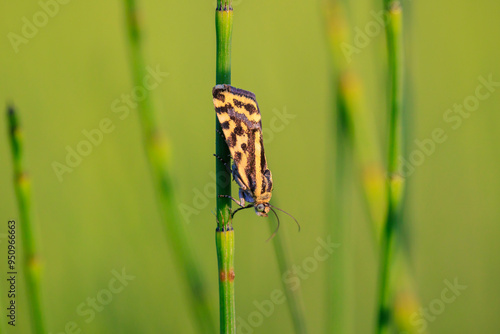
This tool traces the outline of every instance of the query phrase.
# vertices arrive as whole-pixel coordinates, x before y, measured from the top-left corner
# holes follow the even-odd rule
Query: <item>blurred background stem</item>
[[[183,223],[178,216],[178,209],[176,205],[175,192],[170,171],[169,148],[165,139],[161,136],[154,115],[154,109],[150,91],[146,90],[145,98],[136,101],[144,145],[148,164],[155,187],[161,213],[165,235],[175,259],[176,265],[180,269],[189,289],[188,290],[189,301],[192,308],[193,316],[200,333],[215,333],[215,327],[210,309],[205,282],[201,275],[198,264],[195,260],[189,240],[183,227]],[[136,0],[125,0],[126,21],[129,40],[130,62],[134,87],[143,87],[143,79],[147,76],[146,65],[142,53],[142,30]]]
[[[342,244],[337,261],[331,261],[327,272],[329,285],[328,300],[327,333],[349,333],[352,325],[348,319],[352,300],[349,299],[350,277],[353,258],[348,257],[351,252],[348,246],[352,243],[349,231],[350,224],[346,221],[345,208],[348,202],[350,179],[359,175],[369,218],[372,223],[374,239],[378,241],[383,221],[385,204],[385,184],[384,173],[373,114],[363,107],[361,83],[341,48],[344,43],[350,43],[350,29],[348,21],[348,14],[345,3],[340,0],[326,0],[326,22],[332,69],[332,101],[335,123],[335,164],[334,197],[328,205],[328,216],[333,219],[328,219],[328,233]],[[357,175],[349,172],[352,158],[356,159]]]
[[[216,155],[221,159],[216,159],[216,173],[217,213],[216,246],[218,262],[219,282],[220,333],[236,333],[236,327],[234,287],[234,233],[231,218],[231,200],[220,195],[231,195],[231,176],[225,166],[230,166],[230,152],[225,140],[221,137],[222,129],[216,115]],[[231,84],[231,43],[233,16],[232,1],[218,0],[216,14],[216,84]]]
[[[399,1],[386,0],[383,5],[387,13],[386,33],[388,61],[389,115],[388,161],[387,166],[388,171],[387,182],[387,216],[381,239],[378,309],[377,333],[388,333],[391,325],[392,297],[392,291],[390,287],[391,275],[391,268],[394,261],[395,245],[395,231],[401,223],[401,208],[404,186],[404,180],[400,172],[400,157],[402,157],[402,145],[403,141],[402,124],[403,84],[402,25],[402,9]]]
[[[349,170],[349,153],[344,103],[337,91],[332,100],[332,107],[334,118],[335,147],[334,168],[335,172],[328,183],[332,187],[327,187],[326,197],[327,235],[331,236],[336,240],[340,241],[341,247],[333,259],[327,263],[327,314],[326,333],[348,333],[350,328],[349,317],[351,310],[351,303],[349,298],[350,288],[349,277],[352,272],[352,258],[350,258],[350,226],[345,224],[347,211],[345,207],[347,203],[346,199],[350,195],[348,179],[351,174]],[[333,85],[338,89],[340,84],[337,82]]]
[[[332,59],[335,90],[337,95],[336,112],[339,118],[338,123],[344,122],[342,127],[337,126],[337,157],[335,165],[337,169],[345,168],[345,154],[340,153],[347,147],[352,148],[357,163],[364,195],[377,244],[383,244],[386,248],[386,220],[388,201],[388,190],[377,131],[373,113],[364,106],[363,100],[362,83],[352,67],[351,60],[340,50],[343,43],[351,44],[348,7],[343,0],[328,0],[327,5],[327,19],[328,35]],[[397,272],[393,287],[397,304],[390,312],[396,319],[396,324],[399,330],[410,333],[415,332],[416,328],[410,324],[410,315],[418,311],[419,307],[418,297],[415,291],[415,285],[410,273],[411,268],[408,262],[409,253],[402,252],[395,257]],[[342,199],[341,194],[346,191],[345,180],[347,176],[338,170],[335,183],[336,190],[339,194],[332,206],[337,212],[334,218],[334,224],[339,225],[336,232],[344,239],[349,236],[345,232],[346,227],[342,225]],[[348,263],[341,264],[337,263],[337,271],[332,271],[329,278],[334,286],[339,281],[339,276],[348,276]],[[328,318],[330,333],[332,329],[347,328],[341,323],[334,324],[335,321],[344,322],[348,320],[340,319],[337,313]],[[340,290],[335,294],[331,294],[331,298],[337,297],[333,303],[346,306],[348,302],[342,294],[348,287],[344,285],[345,289],[332,287]],[[342,257],[341,262],[350,261]],[[402,94],[398,91],[390,94]],[[349,280],[343,279],[344,284]],[[402,100],[402,95],[397,98]],[[384,254],[382,258],[387,259]]]
[[[14,231],[20,230],[21,238],[11,239],[13,235],[9,232],[7,235],[8,241],[15,240],[15,247],[20,247],[23,252],[23,262],[24,270],[20,271],[23,275],[26,281],[26,294],[32,322],[33,333],[39,334],[43,334],[47,333],[44,319],[41,293],[41,261],[38,251],[37,240],[34,224],[32,220],[31,195],[31,182],[24,165],[23,141],[23,137],[17,113],[14,106],[9,106],[7,112],[11,150],[13,159],[14,173],[14,185],[19,211],[19,218],[14,226]],[[8,272],[19,272],[17,266],[12,267],[9,265]]]
[[[282,283],[282,287],[285,293],[287,303],[294,329],[295,333],[299,334],[303,334],[307,333],[306,322],[304,312],[304,307],[300,292],[300,288],[292,291],[281,276],[291,269],[293,265],[292,255],[287,242],[287,235],[283,231],[276,234],[272,240],[276,257],[278,263],[280,274],[280,282]],[[275,216],[270,216],[274,224],[269,224],[270,232],[274,233],[277,221]],[[279,207],[275,195],[273,198],[273,205]]]

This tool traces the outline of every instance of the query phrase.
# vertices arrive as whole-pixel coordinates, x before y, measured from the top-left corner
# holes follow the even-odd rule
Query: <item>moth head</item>
[[[270,210],[270,208],[269,203],[259,203],[254,206],[256,214],[263,217],[267,217]]]

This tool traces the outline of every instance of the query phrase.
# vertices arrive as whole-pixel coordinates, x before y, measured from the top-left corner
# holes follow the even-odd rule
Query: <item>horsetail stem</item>
[[[390,317],[392,306],[392,291],[389,285],[391,269],[394,258],[395,240],[395,230],[401,223],[401,205],[404,192],[404,180],[400,174],[400,157],[402,153],[403,132],[402,127],[403,81],[402,23],[402,8],[399,0],[384,0],[384,6],[387,11],[387,20],[386,29],[388,58],[389,80],[389,125],[388,158],[387,166],[388,170],[387,189],[387,216],[381,240],[378,309],[378,317],[376,333],[388,333],[391,321]]]
[[[226,167],[230,165],[230,151],[224,139],[218,134],[223,132],[221,126],[216,116],[216,155],[222,160],[216,159],[216,189],[217,197],[216,201],[217,209],[216,247],[218,263],[219,281],[220,333],[236,333],[234,283],[234,231],[232,227],[231,212],[231,200],[220,195],[231,196],[231,183],[226,181],[232,179]],[[231,44],[233,13],[232,0],[218,0],[215,18],[216,24],[216,84],[231,84]]]
[[[33,332],[37,334],[45,334],[46,330],[45,321],[42,309],[41,282],[41,260],[38,251],[37,238],[34,224],[32,220],[31,195],[31,181],[26,171],[24,163],[24,154],[23,137],[17,112],[13,106],[9,106],[7,113],[11,148],[13,160],[14,172],[14,184],[17,201],[19,209],[19,225],[21,236],[20,244],[24,254],[23,263],[25,275],[28,301],[32,322]],[[14,267],[9,267],[9,271],[16,271]],[[12,235],[9,231],[9,241]]]

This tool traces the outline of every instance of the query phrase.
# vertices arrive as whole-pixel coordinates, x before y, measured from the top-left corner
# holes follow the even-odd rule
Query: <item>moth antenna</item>
[[[296,223],[298,227],[298,231],[300,232],[301,228],[300,224],[298,223],[297,219],[287,212],[277,207],[270,204],[269,205],[269,206],[278,210],[286,214],[292,218]]]
[[[241,207],[232,212],[231,216],[231,220],[233,218],[236,213],[237,212],[241,210],[253,207],[253,205],[248,205],[244,207]]]
[[[274,214],[276,216],[277,222],[277,227],[275,231],[274,230],[273,234],[265,241],[268,242],[275,237],[279,229],[280,225],[280,221],[278,216],[275,211],[271,208],[271,210]]]

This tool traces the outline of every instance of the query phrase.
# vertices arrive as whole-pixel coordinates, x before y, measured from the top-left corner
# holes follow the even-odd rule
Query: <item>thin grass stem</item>
[[[231,195],[231,183],[226,181],[232,180],[226,167],[230,165],[230,152],[225,140],[218,134],[222,132],[222,128],[216,116],[216,155],[221,159],[215,159],[217,179],[216,178],[217,208],[216,249],[218,261],[219,283],[220,332],[226,334],[236,332],[236,324],[234,286],[234,231],[232,227],[231,210],[231,200],[220,195]],[[216,28],[216,84],[231,84],[231,42],[233,17],[232,0],[218,0],[215,18]]]
[[[387,210],[387,216],[382,236],[381,243],[378,306],[378,319],[375,333],[388,333],[390,329],[392,308],[392,291],[390,287],[390,275],[395,253],[395,230],[401,223],[401,206],[404,188],[404,179],[399,173],[401,169],[399,156],[402,156],[402,144],[403,140],[402,123],[403,86],[402,20],[402,9],[399,0],[384,0],[384,7],[387,11],[387,19],[386,30],[388,57],[389,81],[389,130],[388,151]]]
[[[28,298],[28,305],[31,317],[33,332],[37,334],[43,334],[47,333],[46,329],[42,303],[41,278],[41,260],[38,251],[37,238],[34,224],[32,219],[31,194],[31,181],[26,171],[24,163],[23,142],[23,137],[17,113],[13,106],[9,106],[7,113],[11,148],[13,160],[14,172],[14,184],[17,201],[19,209],[19,220],[15,227],[20,229],[21,239],[15,243],[20,245],[24,255],[23,262],[26,284],[26,294]],[[9,271],[18,271],[15,267],[9,266]],[[9,242],[13,235],[9,233]]]
[[[351,175],[350,170],[350,162],[348,128],[346,122],[346,105],[342,95],[339,91],[340,87],[340,83],[338,81],[335,85],[337,89],[332,105],[335,118],[335,155],[334,159],[335,167],[335,172],[333,176],[333,196],[325,196],[331,201],[327,203],[328,212],[326,216],[330,217],[328,225],[328,234],[334,236],[336,240],[340,241],[342,248],[336,257],[335,261],[331,261],[327,269],[327,289],[328,293],[327,306],[328,313],[326,327],[326,333],[348,333],[350,325],[348,320],[351,309],[351,303],[348,297],[350,289],[349,279],[352,272],[350,253],[348,247],[351,236],[349,226],[346,222],[346,217],[347,211],[345,207],[348,202],[346,199],[348,197],[349,185],[347,181]]]
[[[331,202],[327,204],[329,221],[328,226],[329,233],[342,243],[342,250],[337,259],[331,262],[327,271],[329,288],[327,304],[328,314],[326,328],[328,333],[343,333],[348,332],[351,325],[348,318],[350,305],[349,294],[349,275],[351,271],[348,245],[351,244],[348,225],[345,220],[345,207],[348,187],[347,179],[353,176],[350,172],[350,159],[356,158],[370,219],[373,223],[373,236],[378,240],[383,219],[383,209],[385,205],[385,181],[373,115],[362,106],[361,82],[349,64],[350,60],[342,50],[342,45],[350,42],[350,34],[346,8],[342,0],[326,0],[326,23],[331,55],[332,71],[333,112],[335,116],[335,147],[335,172],[333,188],[333,196],[326,196]]]
[[[361,183],[365,197],[370,218],[372,222],[375,239],[380,246],[386,221],[387,201],[387,183],[380,152],[373,114],[369,112],[362,102],[362,84],[353,69],[348,58],[352,56],[341,51],[341,46],[350,43],[347,9],[345,2],[340,0],[327,0],[327,22],[334,75],[337,79],[337,92],[343,103],[337,106],[338,113],[341,112],[342,104],[344,109],[343,113],[345,129],[337,129],[337,131],[345,131],[344,135],[338,132],[337,140],[344,141],[337,150],[342,150],[346,145],[353,149],[359,168]],[[397,326],[404,331],[412,332],[413,328],[404,317],[409,312],[419,310],[419,303],[415,290],[414,283],[409,273],[408,254],[404,253],[396,257],[396,264],[400,279],[395,281],[395,298],[403,309],[393,308],[393,316],[398,318]],[[328,318],[328,327],[331,332],[345,328],[341,323],[347,321],[337,314]],[[337,175],[336,190],[342,193],[345,176]],[[339,291],[335,303],[348,304]],[[340,277],[334,277],[333,273],[329,275],[332,285],[341,282]],[[336,168],[342,169],[342,159],[337,152]],[[334,201],[337,211],[341,210],[341,202],[343,197]],[[343,232],[342,222],[338,222],[337,234]],[[337,267],[347,270],[346,266],[336,263]],[[336,275],[345,276],[346,274],[338,270]],[[339,211],[335,220],[341,220]],[[345,291],[346,287],[340,290]]]
[[[234,293],[234,280],[235,276],[234,267],[234,230],[230,227],[224,225],[216,229],[216,240],[217,256],[219,268],[219,292],[220,314],[220,333],[236,333],[236,323]]]
[[[303,334],[307,333],[303,302],[300,294],[300,290],[298,289],[294,291],[288,287],[285,281],[281,279],[282,285],[286,298],[288,307],[291,317],[295,333],[299,334]],[[276,234],[272,240],[276,257],[281,275],[279,277],[292,268],[293,262],[291,253],[287,241],[286,235],[282,232]],[[275,224],[269,224],[271,234],[275,232]],[[273,205],[279,206],[274,195]],[[277,223],[275,216],[271,216],[274,223]]]
[[[341,0],[328,0],[327,15],[328,34],[332,59],[334,81],[336,86],[336,92],[340,97],[344,106],[344,123],[346,135],[345,139],[349,142],[359,169],[361,184],[370,218],[373,223],[374,238],[379,240],[385,217],[386,195],[385,175],[380,146],[380,141],[377,135],[376,123],[373,114],[364,106],[363,97],[363,90],[361,81],[351,64],[352,59],[347,58],[353,56],[345,54],[342,50],[342,45],[350,42],[350,31],[347,19],[347,9]]]
[[[154,109],[150,91],[146,91],[145,97],[137,101],[137,107],[147,161],[155,187],[166,239],[171,248],[177,267],[181,270],[188,287],[188,295],[194,318],[200,333],[215,333],[215,326],[209,304],[207,289],[194,256],[181,220],[179,219],[171,173],[170,172],[170,153],[165,139],[161,135],[154,114]],[[129,41],[131,71],[134,86],[141,87],[147,74],[144,59],[142,53],[142,28],[140,24],[137,5],[135,0],[124,0]]]

